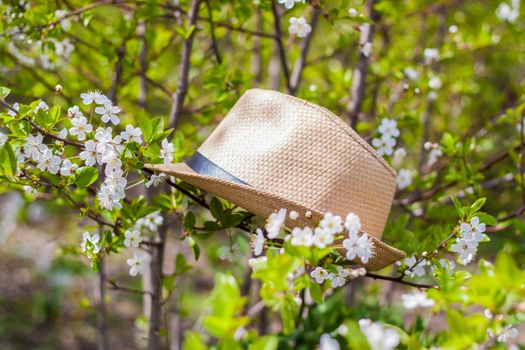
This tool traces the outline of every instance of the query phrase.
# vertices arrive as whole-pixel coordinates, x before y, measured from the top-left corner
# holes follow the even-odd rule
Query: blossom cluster
[[[349,213],[344,222],[340,216],[327,212],[317,227],[313,228],[309,227],[296,227],[291,230],[291,233],[284,236],[284,241],[290,241],[292,246],[316,247],[320,249],[326,248],[333,244],[337,239],[343,238],[342,245],[346,250],[346,259],[353,260],[359,258],[362,263],[367,264],[373,253],[373,240],[365,233],[360,234],[361,224],[359,216],[354,213]],[[269,217],[265,227],[268,239],[273,239],[279,237],[286,218],[286,209],[282,208],[276,213],[272,213]],[[262,231],[258,229],[256,236],[254,246],[254,251],[258,256],[262,251],[262,247],[264,244],[264,236]],[[346,230],[348,234],[346,237],[341,234]],[[295,211],[291,216],[297,218]]]
[[[484,233],[486,230],[486,226],[484,223],[480,223],[479,217],[475,216],[470,221],[470,223],[465,222],[460,225],[460,231],[459,236],[454,244],[451,245],[450,250],[458,255],[459,260],[462,264],[466,265],[472,261],[477,251],[478,244],[484,239]]]
[[[121,123],[119,115],[121,109],[102,93],[95,91],[80,94],[83,104],[69,107],[65,118],[60,118],[60,109],[57,105],[51,108],[42,100],[25,107],[16,102],[7,112],[12,121],[23,117],[19,115],[22,108],[24,115],[32,121],[33,131],[24,137],[12,135],[17,141],[8,143],[16,158],[16,175],[13,181],[22,186],[25,192],[35,196],[40,186],[50,181],[46,174],[61,176],[63,184],[76,185],[83,173],[90,173],[88,183],[94,185],[89,189],[96,196],[100,210],[120,209],[126,196],[128,160],[133,154],[130,149],[136,150],[144,145],[143,134],[141,128],[128,124],[120,132],[114,128]],[[137,219],[131,227],[121,226],[123,233],[119,241],[124,247],[138,248],[143,241],[142,232],[155,232],[164,220],[158,211]],[[83,254],[95,263],[104,252],[106,243],[101,233],[91,233],[87,231],[83,233],[80,248]],[[128,262],[131,275],[141,274],[149,261],[149,255],[138,250]],[[157,157],[165,163],[172,163],[175,149],[172,143],[165,139],[161,143],[161,150]],[[157,185],[166,175],[158,174],[150,178],[146,186]],[[4,148],[12,136],[0,132],[0,148]],[[53,127],[42,128],[36,123],[42,121],[53,121]],[[103,172],[103,178],[97,186],[95,183],[99,175],[99,171]],[[59,123],[65,127],[56,131]],[[63,87],[57,86],[56,91],[60,92]],[[33,172],[33,166],[41,172]],[[71,153],[72,149],[76,151],[76,155]],[[87,106],[88,112],[81,105]]]

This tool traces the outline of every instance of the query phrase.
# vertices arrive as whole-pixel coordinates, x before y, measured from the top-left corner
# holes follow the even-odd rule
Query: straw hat
[[[312,103],[275,91],[254,89],[246,92],[192,157],[184,163],[165,165],[148,165],[154,171],[173,175],[195,186],[224,198],[255,214],[265,217],[282,208],[300,213],[298,220],[285,219],[288,227],[305,226],[316,227],[326,211],[344,217],[351,211],[360,217],[363,229],[374,241],[373,257],[364,266],[372,270],[380,269],[404,257],[403,252],[380,241],[396,187],[395,171],[349,126],[329,111]],[[304,215],[308,210],[312,213],[311,218]]]

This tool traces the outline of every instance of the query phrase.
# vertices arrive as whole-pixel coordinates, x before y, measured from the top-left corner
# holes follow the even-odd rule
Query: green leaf
[[[86,188],[95,182],[98,178],[98,171],[96,168],[92,167],[85,166],[76,170],[75,173],[76,180],[75,181],[76,185],[80,188]]]
[[[188,212],[185,217],[184,220],[184,227],[187,229],[193,229],[195,225],[196,221],[195,216],[192,212]]]
[[[248,350],[276,350],[278,347],[278,338],[275,336],[269,335],[267,336],[259,337],[249,346]]]
[[[54,126],[59,121],[61,112],[61,107],[60,105],[56,105],[52,107],[48,114],[48,120],[47,127],[50,128]]]
[[[10,144],[6,143],[0,151],[0,167],[2,171],[6,176],[11,177],[15,176],[17,171],[17,160],[13,150]]]
[[[498,222],[496,218],[491,215],[488,214],[483,212],[479,212],[475,215],[479,217],[480,222],[485,223],[485,224],[490,226],[494,226],[498,225]]]
[[[176,261],[175,265],[176,269],[176,274],[179,275],[183,274],[188,271],[192,268],[192,266],[186,263],[186,261],[184,257],[181,253],[178,253],[176,257]]]
[[[145,142],[148,143],[151,141],[153,134],[153,128],[152,121],[150,117],[144,113],[140,113],[138,116],[138,120],[139,126],[142,132],[142,136],[143,136]]]
[[[459,201],[456,197],[452,195],[451,197],[450,197],[455,207],[459,217],[463,220],[464,218],[464,211],[462,207],[460,202]]]
[[[189,331],[185,333],[184,341],[183,350],[207,350],[208,348],[205,344],[202,339],[202,336],[198,333],[194,331]]]
[[[210,210],[211,213],[213,217],[222,223],[224,218],[223,211],[223,207],[221,202],[215,197],[213,197],[209,204]]]
[[[217,231],[222,229],[222,227],[220,225],[213,221],[205,221],[204,224],[204,228],[208,231]]]
[[[9,88],[5,87],[1,86],[3,87],[0,87],[0,98],[3,99],[4,99],[10,94],[11,90]]]
[[[195,241],[191,246],[194,253],[195,260],[197,261],[199,259],[200,255],[200,248],[199,246]]]
[[[323,302],[323,293],[320,285],[316,283],[312,283],[309,288],[310,294],[315,303],[320,304]]]
[[[471,215],[479,211],[479,210],[485,203],[487,198],[483,197],[481,198],[480,198],[473,203],[470,208],[471,210]]]
[[[240,214],[232,214],[225,217],[224,222],[225,227],[235,227],[239,225],[244,219],[244,216]]]

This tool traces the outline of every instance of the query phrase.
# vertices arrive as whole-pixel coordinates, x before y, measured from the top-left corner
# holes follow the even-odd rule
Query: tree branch
[[[180,69],[179,84],[176,92],[173,97],[172,108],[170,113],[169,122],[170,128],[176,128],[178,123],[188,88],[190,63],[190,59],[194,36],[195,34],[195,28],[193,28],[192,32],[187,39],[185,39],[183,43],[182,54]],[[191,0],[191,8],[189,14],[189,25],[195,27],[197,19],[200,2],[200,0]]]
[[[274,20],[275,40],[281,66],[285,80],[286,86],[288,91],[292,94],[292,89],[290,79],[290,74],[287,61],[286,54],[282,40],[282,32],[280,22],[280,17],[277,5],[275,1],[276,0],[272,0],[271,5],[272,12]]]
[[[353,74],[353,79],[350,94],[351,100],[348,109],[349,123],[352,128],[355,128],[361,111],[366,85],[366,79],[369,62],[369,55],[365,55],[361,49],[359,52],[358,61]],[[366,8],[372,23],[366,23],[361,26],[360,44],[363,48],[366,45],[372,45],[375,26],[375,22],[379,19],[379,14],[375,11],[374,7],[376,0],[366,0]]]
[[[210,34],[212,45],[212,49],[215,57],[218,64],[222,64],[222,59],[219,50],[215,33],[215,27],[213,19],[212,8],[210,2],[210,0],[205,0],[205,2],[208,14],[209,20],[210,30]]]
[[[426,284],[407,281],[399,277],[395,277],[375,274],[373,273],[367,272],[365,276],[373,279],[380,280],[385,280],[400,284],[406,285],[420,289],[439,289],[439,286],[435,285]]]
[[[311,40],[314,34],[318,21],[319,16],[321,12],[320,8],[314,7],[311,21],[310,25],[311,27],[311,31],[307,37],[303,41],[301,45],[301,52],[299,57],[294,66],[294,69],[292,73],[290,84],[291,91],[289,92],[294,96],[301,82],[302,73],[306,65],[306,60],[310,46]]]

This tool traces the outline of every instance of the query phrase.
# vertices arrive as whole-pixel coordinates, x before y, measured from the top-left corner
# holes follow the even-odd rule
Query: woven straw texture
[[[365,267],[372,270],[380,269],[404,257],[404,253],[380,241],[384,226],[388,216],[396,186],[395,172],[376,152],[345,123],[326,109],[306,101],[279,92],[255,89],[246,92],[198,150],[203,155],[234,176],[251,185],[247,186],[196,173],[185,164],[159,165],[149,165],[152,170],[176,176],[187,182],[228,200],[258,215],[267,216],[280,208],[297,211],[300,215],[299,221],[286,221],[288,226],[306,225],[315,226],[326,211],[345,217],[347,213],[354,212],[360,216],[363,230],[374,239],[374,255]],[[309,210],[314,214],[311,219],[305,218],[304,213]]]

